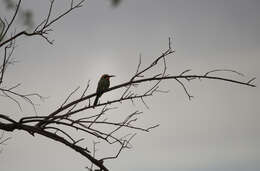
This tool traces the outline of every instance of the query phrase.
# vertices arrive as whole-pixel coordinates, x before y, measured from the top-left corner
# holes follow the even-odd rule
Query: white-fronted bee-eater
[[[94,106],[96,106],[98,102],[98,100],[107,89],[109,88],[110,84],[110,78],[112,77],[116,77],[113,75],[103,74],[100,79],[98,83],[97,89],[96,91],[97,95],[94,102]]]

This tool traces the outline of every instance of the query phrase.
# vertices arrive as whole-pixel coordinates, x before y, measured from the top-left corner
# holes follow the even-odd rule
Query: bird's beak
[[[115,77],[115,75],[109,75],[109,77]]]

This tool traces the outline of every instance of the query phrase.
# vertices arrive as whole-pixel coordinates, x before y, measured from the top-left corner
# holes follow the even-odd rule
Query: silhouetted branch
[[[33,108],[36,114],[36,109],[35,104],[31,98],[34,97],[38,97],[40,99],[44,99],[44,97],[43,97],[39,94],[38,93],[22,94],[15,92],[14,90],[22,84],[16,84],[16,85],[11,87],[11,88],[6,89],[4,88],[0,88],[0,92],[3,94],[0,94],[2,96],[4,96],[10,99],[16,103],[20,109],[21,111],[22,109],[21,105],[19,101],[18,99],[17,101],[17,97],[22,99],[30,104]]]
[[[5,138],[4,135],[5,132],[3,130],[0,137],[0,145],[5,145],[5,141],[6,142],[10,139],[12,138],[10,137]]]
[[[0,18],[0,29],[1,27],[0,36],[0,41],[1,43],[3,33],[5,29],[5,25],[6,26],[4,21],[3,21],[1,17]]]
[[[4,74],[7,69],[8,65],[12,64],[14,62],[12,61],[11,60],[11,59],[13,52],[15,48],[15,41],[11,41],[8,45],[5,46],[4,50],[4,54],[3,61],[1,62],[2,64],[0,66],[0,86],[3,82],[4,78]],[[10,51],[8,50],[11,49]]]
[[[150,96],[159,88],[157,87],[161,80],[170,80],[168,79],[176,80],[184,89],[186,94],[188,95],[189,99],[192,97],[188,92],[187,88],[185,86],[181,81],[181,79],[189,80],[200,79],[218,80],[237,84],[244,85],[252,87],[256,87],[255,86],[250,80],[248,81],[241,81],[228,78],[221,77],[215,76],[209,76],[209,73],[213,73],[213,71],[207,72],[206,74],[198,75],[193,74],[189,75],[184,74],[191,70],[186,70],[179,75],[166,75],[166,72],[165,57],[169,55],[174,52],[170,49],[168,49],[160,56],[153,61],[149,66],[138,72],[127,82],[114,86],[108,89],[107,92],[111,91],[125,87],[127,87],[127,88],[124,92],[121,98],[103,103],[98,104],[97,106],[103,106],[108,104],[112,104],[117,102],[121,102],[127,100],[139,99],[143,101],[144,96],[145,97]],[[44,119],[47,120],[63,112],[67,109],[76,104],[78,104],[91,98],[97,95],[94,93],[89,95],[82,98],[80,98],[71,102],[52,112],[49,116]],[[128,93],[129,90],[131,85],[136,85],[141,83],[150,82],[152,81],[159,81],[147,91],[143,94],[140,94]],[[164,68],[162,73],[160,74],[156,74],[155,76],[139,79],[135,79],[137,78],[156,65],[161,60],[163,60],[164,64]],[[94,107],[91,105],[87,106],[73,110],[66,114],[67,115],[71,115]],[[37,126],[41,126],[44,122],[44,121],[38,123]],[[140,65],[139,63],[138,66]],[[224,70],[227,71],[229,70]],[[234,71],[229,71],[232,72]]]
[[[79,115],[79,113],[93,109],[93,107],[90,103],[86,106],[82,107],[75,107],[79,104],[95,96],[95,93],[88,95],[83,95],[79,98],[71,102],[68,102],[68,98],[75,92],[72,92],[62,105],[62,106],[51,113],[48,116],[35,118],[28,118],[22,122],[25,123],[38,123],[34,126],[40,129],[50,128],[49,124],[50,125],[61,125],[73,128],[77,130],[80,130],[100,139],[101,139],[110,144],[119,143],[120,147],[118,152],[115,156],[109,157],[105,157],[97,161],[102,161],[109,159],[117,158],[122,149],[127,147],[125,143],[129,144],[130,139],[129,141],[121,137],[115,137],[114,133],[118,132],[120,129],[125,128],[133,130],[138,130],[147,132],[156,127],[159,126],[158,124],[147,128],[143,128],[138,126],[133,126],[133,123],[138,119],[134,117],[140,112],[135,112],[127,116],[127,118],[122,122],[113,122],[105,120],[103,122],[101,119],[107,111],[107,105],[111,105],[115,103],[126,101],[132,101],[136,99],[140,99],[148,109],[148,105],[144,102],[144,98],[150,96],[159,91],[159,86],[162,80],[176,80],[183,88],[189,99],[192,97],[188,91],[182,80],[186,80],[191,81],[197,79],[207,79],[218,80],[226,82],[255,87],[255,85],[251,82],[255,79],[251,79],[248,81],[243,81],[227,78],[216,76],[209,76],[215,73],[222,71],[236,73],[241,76],[243,75],[241,73],[226,69],[209,71],[204,74],[199,75],[191,74],[186,74],[192,70],[186,70],[182,72],[178,75],[173,75],[167,74],[166,57],[174,52],[170,48],[163,53],[152,62],[149,66],[141,70],[141,60],[140,58],[135,75],[127,82],[114,86],[107,90],[107,92],[126,87],[126,89],[121,97],[116,99],[101,103],[100,103],[95,107],[104,106],[99,114],[89,116],[75,119],[72,118]],[[147,82],[153,82],[153,81],[157,82],[147,90],[140,94],[133,91],[135,90],[130,90],[130,88],[137,88],[137,84],[143,84]],[[147,77],[145,76],[146,72],[154,67],[154,66],[159,64],[161,61],[163,70],[162,72],[153,76]],[[110,131],[99,130],[98,128],[93,128],[94,125],[103,125],[112,126],[113,129]]]
[[[50,40],[47,36],[49,32],[54,31],[49,27],[51,26],[62,18],[69,13],[75,9],[82,7],[83,4],[85,0],[82,0],[75,4],[73,0],[71,2],[70,8],[56,17],[54,19],[50,20],[51,14],[53,8],[54,0],[51,0],[49,10],[47,16],[40,24],[36,26],[33,32],[21,31],[13,36],[12,36],[4,41],[2,41],[3,39],[6,35],[9,30],[10,27],[16,17],[16,15],[19,9],[21,2],[21,0],[19,0],[16,10],[16,11],[11,21],[8,25],[5,31],[0,39],[0,47],[1,47],[19,37],[23,35],[26,36],[36,36],[36,35],[40,36],[46,40],[49,44],[53,44],[53,40]]]
[[[128,148],[130,148],[129,143],[130,145],[130,142],[134,137],[136,134],[134,134],[128,139],[123,141],[123,143],[115,156],[106,157],[101,159],[101,161],[112,159],[116,159],[119,155],[123,149]]]
[[[100,168],[104,170],[104,171],[108,171],[108,169],[101,163],[90,155],[88,150],[72,143],[60,136],[54,133],[41,129],[38,128],[34,126],[24,125],[25,124],[14,122],[16,123],[4,123],[0,122],[0,129],[7,131],[22,130],[27,132],[31,134],[35,134],[36,133],[44,136],[51,139],[59,142],[73,149],[74,150],[87,158],[96,165]],[[1,118],[3,119],[0,114],[0,120]]]
[[[140,56],[136,70],[130,78],[125,82],[111,87],[105,93],[116,90],[121,89],[122,93],[116,98],[101,102],[94,107],[91,103],[91,99],[98,95],[95,93],[86,94],[89,87],[89,80],[85,88],[80,94],[79,87],[72,91],[60,104],[56,109],[46,115],[31,116],[27,116],[20,118],[16,121],[7,114],[0,114],[0,129],[6,131],[12,132],[16,130],[26,131],[31,135],[39,134],[69,147],[88,159],[91,163],[89,170],[93,171],[94,165],[103,171],[108,171],[108,169],[104,164],[104,160],[116,159],[124,149],[131,149],[131,142],[137,131],[142,132],[148,132],[160,125],[156,124],[149,126],[140,126],[137,121],[141,118],[143,112],[136,110],[133,112],[120,112],[123,119],[117,120],[112,116],[117,108],[115,105],[127,102],[135,103],[135,101],[143,103],[148,110],[149,106],[145,98],[152,97],[159,93],[167,93],[168,91],[159,90],[162,81],[172,80],[177,82],[183,89],[190,100],[193,96],[190,93],[186,85],[197,79],[202,80],[216,80],[234,84],[255,87],[254,78],[245,81],[216,75],[220,72],[234,73],[240,76],[245,76],[238,71],[227,69],[219,69],[211,70],[201,74],[192,74],[190,69],[185,70],[179,74],[175,75],[167,73],[167,58],[175,52],[172,48],[172,43],[170,38],[169,38],[166,50],[146,66],[142,64],[141,54]],[[82,0],[76,3],[72,0],[69,8],[52,19],[52,12],[54,4],[54,0],[50,1],[50,5],[45,19],[38,24],[32,32],[21,31],[8,37],[7,36],[19,10],[21,0],[19,0],[16,10],[10,22],[5,22],[0,18],[3,28],[0,33],[0,48],[3,48],[4,55],[1,59],[0,72],[0,95],[6,97],[14,102],[22,109],[21,99],[26,102],[32,105],[36,112],[35,104],[33,100],[35,97],[42,99],[43,97],[36,93],[18,93],[17,89],[21,85],[20,83],[7,87],[5,85],[5,72],[8,66],[15,61],[10,60],[14,50],[15,40],[22,35],[29,36],[40,36],[50,44],[54,43],[48,37],[48,33],[52,31],[51,26],[73,10],[81,7],[85,0]],[[98,159],[96,155],[96,142],[94,140],[92,154],[89,148],[82,146],[89,140],[89,137],[96,139],[108,145],[114,144],[118,146],[115,153],[108,156],[103,156]],[[3,133],[0,137],[0,145],[5,142],[10,138],[3,138]],[[121,131],[127,131],[126,135],[122,135]],[[77,136],[78,132],[86,136]],[[162,68],[158,73],[157,67]]]
[[[1,42],[6,35],[14,21],[16,17],[19,10],[21,4],[21,0],[19,0],[13,16],[10,22],[11,23],[8,23],[7,27],[3,32],[3,34],[1,34],[0,41],[0,48],[2,46]],[[6,43],[11,42],[9,41],[13,41],[11,40],[6,42]]]

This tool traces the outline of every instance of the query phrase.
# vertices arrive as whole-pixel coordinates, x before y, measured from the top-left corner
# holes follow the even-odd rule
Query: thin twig
[[[2,36],[0,39],[1,40],[3,36],[4,38],[5,37],[10,28],[14,21],[16,17],[20,7],[21,1],[22,0],[19,0],[16,8],[13,16],[9,24],[8,24],[6,29],[2,35]]]

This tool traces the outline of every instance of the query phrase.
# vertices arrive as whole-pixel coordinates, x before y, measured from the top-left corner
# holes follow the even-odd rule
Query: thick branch
[[[70,142],[54,133],[46,131],[42,129],[32,126],[22,124],[15,122],[17,123],[4,123],[0,122],[0,129],[3,130],[7,131],[11,131],[11,132],[17,129],[18,130],[23,130],[31,134],[34,133],[36,133],[54,140],[63,144],[67,146],[84,156],[88,159],[98,167],[104,170],[104,171],[108,171],[108,169],[98,160],[92,157],[87,151],[87,149],[85,149]]]

